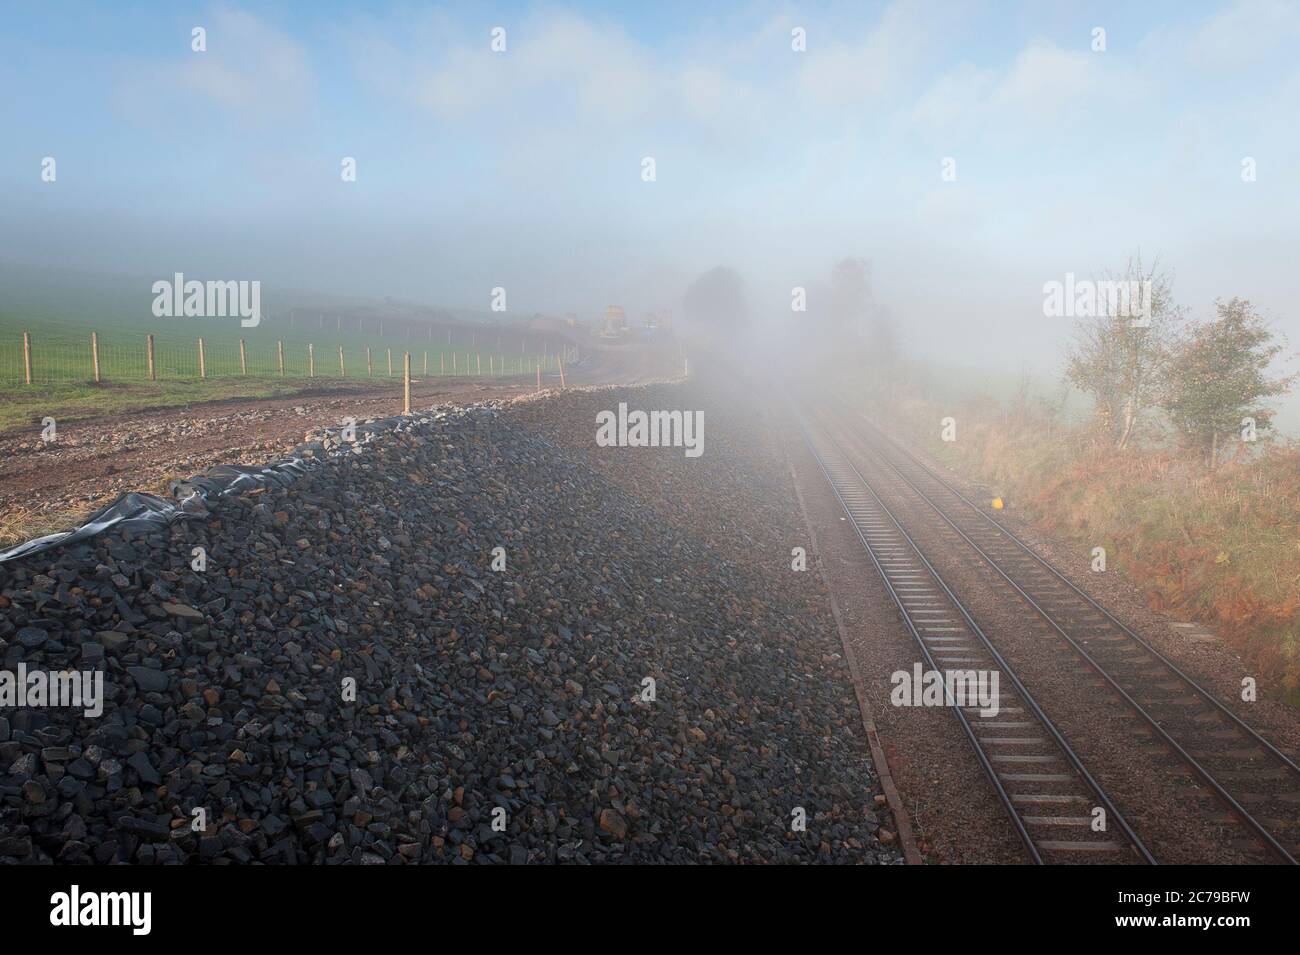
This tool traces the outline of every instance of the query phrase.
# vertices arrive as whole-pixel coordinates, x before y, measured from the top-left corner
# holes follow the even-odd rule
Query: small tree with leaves
[[[1274,413],[1264,402],[1287,392],[1298,376],[1270,377],[1267,369],[1283,349],[1263,319],[1247,300],[1235,298],[1227,302],[1217,301],[1215,319],[1191,324],[1175,344],[1169,360],[1162,403],[1186,448],[1204,455],[1210,468],[1217,464],[1223,446],[1245,429],[1245,418],[1253,419],[1254,433],[1270,430]]]
[[[1080,318],[1067,353],[1065,376],[1068,382],[1092,398],[1098,429],[1116,449],[1123,450],[1129,445],[1144,415],[1159,404],[1163,369],[1167,356],[1165,344],[1184,315],[1182,309],[1173,302],[1172,276],[1158,268],[1158,263],[1146,270],[1139,256],[1133,257],[1120,276],[1104,275],[1103,282],[1150,283],[1149,313],[1142,322],[1118,309],[1104,308],[1099,315]]]

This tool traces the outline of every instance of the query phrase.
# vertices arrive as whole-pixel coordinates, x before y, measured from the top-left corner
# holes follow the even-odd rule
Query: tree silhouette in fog
[[[885,365],[894,359],[897,347],[890,313],[875,301],[871,287],[870,264],[865,258],[845,257],[832,268],[829,312],[827,316],[831,337],[844,344],[855,338],[864,344],[875,361]]]
[[[718,266],[694,279],[683,297],[683,310],[690,325],[698,331],[725,334],[742,330],[750,322],[743,281],[737,272],[729,267]]]

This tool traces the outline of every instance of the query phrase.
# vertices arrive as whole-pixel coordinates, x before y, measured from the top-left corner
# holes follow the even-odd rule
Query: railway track
[[[991,583],[1019,605],[1058,639],[1043,642],[1043,652],[1059,655],[1062,667],[1085,665],[1100,682],[1107,697],[1134,715],[1134,746],[1149,746],[1153,740],[1167,757],[1178,762],[1214,796],[1234,834],[1234,845],[1257,860],[1295,864],[1300,852],[1300,767],[1145,640],[1113,616],[978,504],[974,503],[915,456],[859,415],[847,421],[842,415],[834,418],[844,441],[852,442],[865,472],[857,472],[865,485],[905,494],[938,519],[936,526],[954,548],[969,550],[985,566]]]
[[[986,685],[982,701],[972,700],[959,686],[943,686],[943,703],[951,707],[1033,863],[1154,863],[1154,858],[969,613],[868,482],[827,432],[805,426],[803,435],[885,585],[922,656],[926,672],[998,674],[997,684]]]

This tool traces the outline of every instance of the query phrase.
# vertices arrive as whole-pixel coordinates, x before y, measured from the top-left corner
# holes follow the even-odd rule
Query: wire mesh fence
[[[42,336],[38,333],[14,333],[0,332],[0,386],[102,382],[139,383],[154,381],[247,377],[258,378],[402,378],[404,354],[410,353],[412,376],[472,376],[495,377],[528,376],[555,370],[563,357],[548,345],[542,354],[525,353],[522,338],[519,351],[470,349],[414,341],[401,347],[323,340],[319,342],[275,339],[185,338],[177,335],[97,334]]]

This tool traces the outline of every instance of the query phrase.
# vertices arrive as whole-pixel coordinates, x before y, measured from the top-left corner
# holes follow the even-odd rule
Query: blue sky
[[[823,282],[834,259],[853,254],[871,259],[877,296],[897,315],[914,347],[1011,365],[1052,361],[1068,329],[1041,316],[1042,282],[1118,268],[1135,249],[1175,269],[1177,298],[1203,315],[1216,295],[1252,297],[1300,342],[1297,273],[1300,153],[1300,10],[1294,2],[697,4],[10,3],[0,9],[0,260],[145,275],[217,273],[299,288],[482,307],[492,286],[508,287],[513,310],[593,311],[611,300],[638,310],[671,306],[690,276],[722,262],[749,276],[756,301],[779,310],[793,285]],[[191,27],[208,29],[208,52],[190,51]],[[357,158],[358,181],[340,182],[341,157]],[[492,27],[507,28],[507,52],[489,50]],[[40,181],[42,157],[57,159],[57,182]],[[640,180],[641,157],[656,158],[657,182]],[[1255,158],[1258,181],[1242,183],[1241,160]],[[942,158],[956,159],[957,181],[940,181]],[[807,52],[791,51],[792,28],[806,30]],[[1093,28],[1106,29],[1106,52],[1091,50]]]

